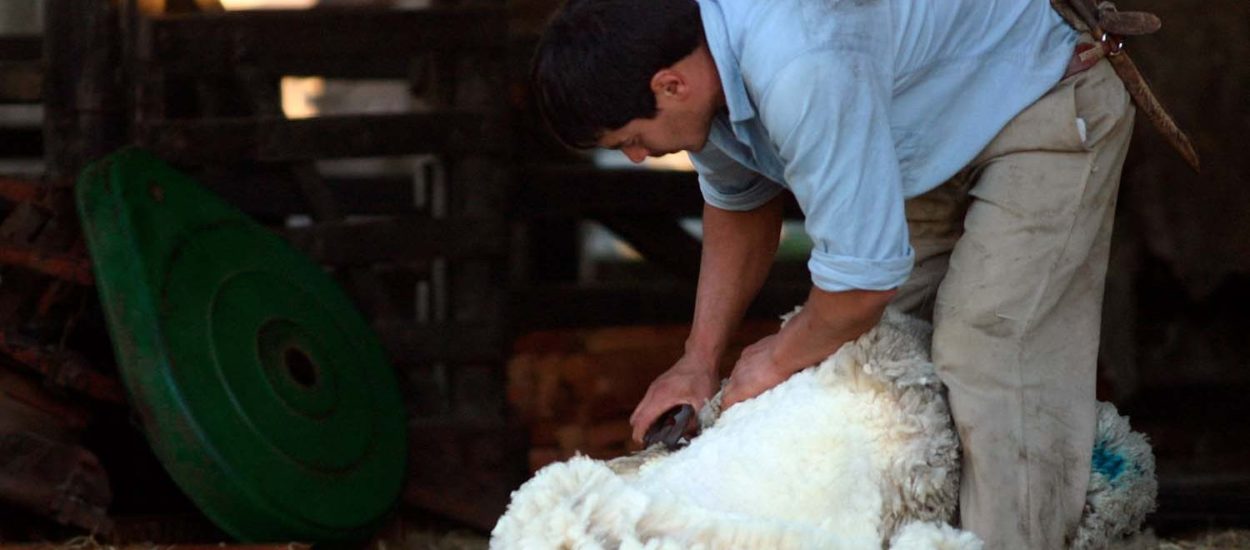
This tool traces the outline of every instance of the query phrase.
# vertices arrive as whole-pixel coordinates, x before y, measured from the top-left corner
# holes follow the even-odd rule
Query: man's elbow
[[[808,302],[809,306],[816,306],[816,312],[823,320],[838,324],[844,323],[867,331],[879,321],[886,307],[897,293],[897,289],[877,290],[866,290],[860,289],[832,292],[813,287]]]
[[[890,302],[891,303],[898,292],[898,287],[885,290],[879,290],[863,291],[869,294],[867,299],[878,312],[878,316]]]
[[[892,301],[897,293],[897,288],[883,290],[860,290],[855,292],[862,293],[856,312],[859,319],[865,331],[876,325],[882,317],[885,309]]]

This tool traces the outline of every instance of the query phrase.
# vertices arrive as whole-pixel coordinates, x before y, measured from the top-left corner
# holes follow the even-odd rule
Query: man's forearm
[[[758,292],[769,272],[777,249],[782,219],[783,196],[778,196],[755,210],[740,212],[728,211],[705,205],[703,221],[704,238],[700,273],[692,330],[686,345],[686,354],[714,368],[727,346],[730,336],[743,316],[746,308]]]
[[[802,311],[788,322],[778,334],[771,358],[778,369],[788,375],[815,364],[829,356],[845,343],[865,333],[878,323],[886,306],[895,294],[895,290],[879,291],[855,290],[840,292],[827,292],[813,287]]]

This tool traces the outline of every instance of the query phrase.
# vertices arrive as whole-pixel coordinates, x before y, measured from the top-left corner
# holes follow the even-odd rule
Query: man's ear
[[[657,102],[662,98],[673,99],[680,99],[685,97],[689,92],[689,87],[684,76],[679,72],[670,68],[664,68],[656,72],[651,79],[651,89],[656,96]]]

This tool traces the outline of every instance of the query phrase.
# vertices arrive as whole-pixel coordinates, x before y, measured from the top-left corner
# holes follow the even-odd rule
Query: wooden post
[[[95,0],[47,0],[45,6],[44,56],[47,69],[44,86],[45,123],[44,132],[46,170],[51,179],[75,178],[85,165],[123,145],[127,137],[124,78],[121,61],[121,36],[118,25],[118,9],[114,3]]]

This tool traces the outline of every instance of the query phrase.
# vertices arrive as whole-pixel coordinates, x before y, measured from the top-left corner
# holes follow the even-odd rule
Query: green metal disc
[[[231,535],[247,541],[351,541],[368,535],[397,499],[403,482],[406,448],[405,415],[393,372],[374,334],[332,280],[317,266],[271,233],[164,163],[140,150],[127,150],[106,158],[84,172],[77,186],[78,206],[121,373],[150,442],[173,479],[210,518]]]

